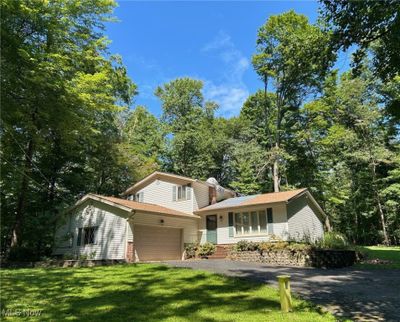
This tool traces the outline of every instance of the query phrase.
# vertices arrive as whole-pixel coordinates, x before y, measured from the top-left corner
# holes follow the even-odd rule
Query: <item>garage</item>
[[[182,258],[182,254],[181,229],[174,228],[153,226],[135,225],[134,228],[134,240],[135,250],[139,260],[140,261],[178,260]]]

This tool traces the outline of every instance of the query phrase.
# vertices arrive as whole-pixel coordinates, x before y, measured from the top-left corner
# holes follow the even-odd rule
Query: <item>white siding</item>
[[[217,244],[227,244],[236,243],[241,240],[258,241],[266,241],[270,240],[271,236],[267,234],[263,235],[253,236],[237,236],[229,237],[229,220],[228,211],[223,211],[219,212],[215,212],[218,218],[217,237]],[[286,205],[283,203],[277,204],[267,207],[259,207],[241,208],[236,212],[248,212],[253,211],[264,210],[267,208],[273,208],[273,219],[272,228],[273,234],[285,240],[288,238],[288,228],[286,212]],[[206,215],[202,215],[200,223],[200,242],[205,244],[206,240]]]
[[[193,192],[194,197],[193,204],[193,210],[195,211],[209,205],[209,187],[203,184],[197,183],[193,183]]]
[[[187,213],[191,213],[190,214],[199,209],[209,205],[209,189],[206,185],[196,182],[192,183],[191,192],[191,199],[182,201],[173,201],[173,187],[179,184],[158,179],[157,178],[145,187],[136,192],[138,193],[143,192],[143,202],[161,205],[168,208],[173,209]]]
[[[133,225],[148,225],[156,227],[160,227],[183,228],[183,243],[192,243],[197,242],[198,238],[198,219],[180,217],[157,215],[152,215],[139,213],[134,215],[133,220],[130,221],[131,228],[134,232]],[[160,221],[163,220],[163,223]],[[151,236],[148,237],[151,238]]]
[[[75,209],[67,218],[66,223],[57,230],[56,237],[56,247],[53,253],[56,255],[70,254],[78,257],[81,255],[94,255],[92,259],[125,259],[127,223],[125,218],[128,213],[123,211],[95,201],[87,201]],[[98,226],[96,238],[96,243],[92,245],[77,246],[77,241],[78,229],[83,227]],[[69,232],[73,233],[73,239],[72,246],[68,247],[70,242],[66,242],[65,234]]]
[[[287,205],[288,211],[288,219],[289,233],[290,239],[296,240],[298,241],[310,239],[310,240],[314,241],[323,237],[324,230],[323,229],[323,224],[316,214],[316,212],[310,207],[310,203],[306,196],[302,196],[294,200]]]
[[[142,189],[137,192],[144,192],[143,201],[145,203],[150,203],[164,206],[165,207],[187,213],[193,213],[193,192],[192,195],[191,200],[177,201],[173,201],[173,188],[176,184],[171,182],[167,182],[162,180],[156,179],[148,185]]]

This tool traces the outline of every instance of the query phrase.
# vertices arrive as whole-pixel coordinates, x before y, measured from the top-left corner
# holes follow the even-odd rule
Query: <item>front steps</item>
[[[227,258],[230,251],[231,246],[227,245],[216,245],[216,251],[211,255],[206,258],[211,259],[223,259]]]

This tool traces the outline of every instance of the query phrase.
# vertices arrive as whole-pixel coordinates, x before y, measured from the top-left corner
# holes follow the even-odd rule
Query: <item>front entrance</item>
[[[207,242],[214,243],[212,244],[217,244],[217,215],[207,215],[206,218],[206,222],[207,238]]]

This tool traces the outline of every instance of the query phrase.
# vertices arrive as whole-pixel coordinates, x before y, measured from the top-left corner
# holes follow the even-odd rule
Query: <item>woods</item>
[[[1,2],[2,19],[1,38],[1,255],[17,259],[34,259],[50,255],[57,217],[78,198],[89,192],[107,195],[118,195],[134,182],[157,169],[205,180],[213,176],[223,185],[244,195],[308,187],[329,217],[333,230],[344,233],[352,242],[359,244],[400,244],[400,153],[399,149],[400,81],[398,56],[400,40],[400,2],[390,1],[377,7],[374,1],[363,3],[342,1],[340,5],[327,1],[321,3],[322,15],[314,25],[304,16],[291,11],[270,18],[259,28],[252,59],[254,69],[260,79],[260,89],[248,97],[237,117],[226,118],[219,116],[217,102],[206,100],[203,81],[186,77],[181,77],[159,85],[154,92],[163,110],[159,119],[144,106],[135,106],[134,99],[141,89],[128,76],[122,58],[110,53],[104,31],[104,22],[113,20],[114,1],[109,0],[73,1],[20,1],[6,0]],[[339,52],[356,45],[352,69],[342,72],[334,68]],[[368,14],[367,21],[356,19]]]

